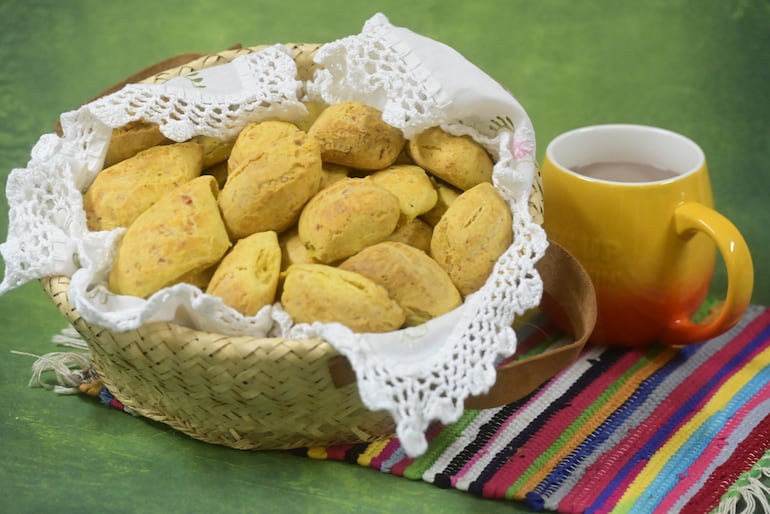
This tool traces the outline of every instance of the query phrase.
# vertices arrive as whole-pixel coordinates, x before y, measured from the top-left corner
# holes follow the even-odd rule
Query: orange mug
[[[713,208],[712,192],[705,156],[698,144],[682,135],[660,128],[638,125],[615,124],[584,127],[561,134],[548,145],[542,167],[544,210],[544,227],[550,239],[561,244],[585,267],[596,288],[598,308],[597,324],[590,341],[596,344],[637,347],[658,341],[672,345],[697,343],[724,333],[740,319],[751,300],[754,273],[751,255],[743,237],[735,226]],[[724,301],[699,323],[692,320],[709,293],[715,267],[717,247],[723,258],[727,276],[727,289]]]

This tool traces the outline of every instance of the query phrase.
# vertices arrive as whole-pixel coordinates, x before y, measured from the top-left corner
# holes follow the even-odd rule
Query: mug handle
[[[674,214],[675,230],[680,237],[687,239],[699,232],[706,234],[715,242],[723,258],[727,274],[727,290],[725,298],[721,305],[702,322],[697,323],[687,318],[677,319],[661,338],[662,342],[673,345],[678,345],[705,341],[721,334],[728,330],[740,320],[750,302],[753,289],[754,273],[752,259],[746,242],[736,227],[725,217],[711,208],[696,202],[685,202],[676,208]]]

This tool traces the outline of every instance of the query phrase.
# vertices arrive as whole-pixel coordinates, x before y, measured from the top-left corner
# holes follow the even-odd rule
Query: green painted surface
[[[325,42],[356,32],[375,9],[386,13],[393,22],[449,44],[512,90],[531,115],[538,139],[540,157],[548,141],[562,131],[591,123],[630,122],[659,125],[685,133],[703,146],[709,159],[717,208],[734,221],[745,236],[754,256],[756,272],[755,303],[770,304],[770,236],[767,229],[770,215],[770,4],[767,0],[539,1],[384,0],[374,3],[343,0],[278,2],[250,1],[209,2],[136,0],[132,2],[7,0],[0,4],[0,172],[3,184],[11,168],[23,167],[38,136],[50,131],[60,112],[70,109],[143,66],[178,53],[219,51],[234,43]],[[48,341],[65,323],[36,283],[0,297],[0,476],[0,512],[515,512],[524,508],[509,502],[495,502],[346,464],[314,461],[276,452],[241,452],[199,443],[161,426],[112,411],[81,397],[58,397],[44,390],[26,388],[32,358],[9,353],[13,350],[42,354],[56,349]],[[7,234],[7,202],[0,198],[0,241]],[[713,293],[724,291],[724,273],[718,270]]]

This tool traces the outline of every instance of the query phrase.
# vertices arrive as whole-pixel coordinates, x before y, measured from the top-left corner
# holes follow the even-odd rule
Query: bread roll
[[[279,235],[279,244],[281,251],[281,267],[284,272],[291,264],[303,264],[320,263],[311,256],[308,250],[302,242],[299,236],[297,227],[293,227]]]
[[[331,163],[323,162],[322,167],[323,172],[319,189],[324,189],[337,182],[346,178],[350,175],[351,169],[348,167]]]
[[[323,110],[307,132],[320,142],[323,161],[363,170],[379,170],[392,165],[404,148],[405,140],[400,130],[383,121],[381,112],[374,107],[358,102],[345,102],[331,105]]]
[[[101,171],[96,177],[84,196],[83,201],[89,229],[93,231],[110,230],[119,227],[127,227],[144,211],[170,190],[200,175],[202,167],[202,154],[200,146],[192,142],[186,142],[152,147]]]
[[[408,219],[412,219],[431,210],[437,202],[437,194],[430,179],[423,169],[414,165],[395,165],[369,175],[369,179],[392,193],[399,199],[399,203],[402,214]]]
[[[462,192],[462,191],[444,182],[431,177],[434,188],[437,193],[437,201],[433,208],[419,217],[431,226],[436,225],[448,208]]]
[[[309,201],[299,217],[298,230],[300,238],[312,257],[323,263],[331,263],[345,258],[372,244],[384,240],[394,231],[400,216],[399,202],[396,196],[369,180],[361,178],[348,178],[337,182],[322,190]]]
[[[273,231],[280,233],[295,224],[305,204],[319,189],[322,172],[322,166],[319,147],[315,140],[295,128],[295,130],[275,139],[256,157],[251,157],[235,170],[231,171],[219,197],[219,202],[224,220],[233,239],[240,239],[256,232]]]
[[[136,219],[127,230],[119,244],[109,277],[109,288],[118,294],[146,297],[162,288],[179,281],[180,277],[202,271],[218,262],[231,245],[216,202],[217,188],[215,179],[210,176],[201,176],[168,192]]]
[[[394,231],[386,240],[404,243],[421,250],[426,253],[430,253],[430,244],[432,236],[433,227],[419,218],[407,219],[402,215]]]
[[[235,142],[231,140],[225,140],[209,136],[200,135],[192,138],[192,141],[200,145],[202,150],[202,167],[205,169],[222,163],[226,163],[230,155]]]
[[[162,134],[158,125],[154,123],[139,120],[117,128],[113,129],[103,165],[106,168],[133,156],[142,151],[155,146],[163,145],[172,143],[172,141]]]
[[[396,301],[389,296],[386,289],[360,274],[321,264],[300,264],[290,266],[285,273],[281,302],[286,311],[296,323],[324,322],[328,323],[337,322],[345,325],[355,332],[386,332],[398,329],[404,324],[405,313]]]
[[[448,312],[462,304],[462,297],[445,270],[424,252],[407,244],[389,241],[370,246],[340,264],[339,269],[356,272],[370,279],[387,290],[391,298],[395,299],[405,312],[407,326],[415,326]]]
[[[211,175],[216,179],[219,189],[223,188],[227,180],[228,171],[227,168],[227,162],[225,161],[203,169],[202,174]]]
[[[295,124],[278,120],[269,120],[267,121],[251,123],[241,130],[232,146],[228,160],[228,172],[231,176],[237,169],[250,160],[259,158],[263,152],[275,142],[286,138],[301,131]]]
[[[309,113],[301,120],[295,124],[300,130],[307,132],[318,117],[326,108],[327,104],[321,102],[307,101],[303,103]]]
[[[465,191],[482,182],[491,182],[492,171],[494,163],[489,155],[483,147],[469,136],[455,136],[438,127],[433,127],[419,134],[408,142],[407,149],[414,162],[429,172],[461,190]]]
[[[508,206],[496,189],[490,183],[481,183],[460,195],[451,205],[434,229],[431,244],[431,256],[445,269],[460,292],[464,296],[476,291],[484,284],[498,259],[513,241],[512,216]]]
[[[276,232],[266,231],[253,234],[238,241],[222,260],[213,275],[206,290],[209,294],[221,297],[225,303],[246,316],[254,316],[263,306],[272,304],[276,298],[276,292],[281,271],[281,253]]]

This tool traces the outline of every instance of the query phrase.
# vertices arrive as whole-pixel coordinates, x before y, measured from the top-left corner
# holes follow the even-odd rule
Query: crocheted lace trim
[[[427,447],[424,432],[434,420],[449,423],[460,417],[466,397],[486,392],[494,383],[497,359],[514,354],[517,340],[512,324],[515,317],[539,304],[543,284],[535,268],[547,245],[546,236],[531,214],[529,202],[536,173],[534,132],[524,109],[509,92],[449,47],[389,23],[385,16],[378,14],[366,22],[361,33],[324,45],[314,57],[319,68],[310,82],[298,82],[296,65],[285,47],[276,45],[238,57],[230,63],[195,71],[160,84],[135,84],[60,117],[64,136],[43,135],[33,149],[26,168],[11,171],[7,186],[10,226],[7,240],[0,248],[6,266],[0,294],[43,276],[70,275],[70,300],[86,321],[117,331],[131,330],[149,321],[169,321],[205,331],[233,335],[298,337],[322,337],[348,358],[356,372],[362,401],[370,410],[386,409],[393,415],[401,443],[410,455],[420,455]],[[514,240],[495,267],[485,286],[468,298],[462,307],[420,326],[383,334],[356,334],[340,324],[294,324],[278,303],[248,319],[190,284],[179,284],[159,291],[147,299],[115,295],[105,287],[112,256],[123,230],[88,232],[81,195],[101,169],[112,129],[140,119],[156,122],[169,139],[183,141],[197,135],[232,137],[248,123],[273,117],[295,122],[307,114],[302,100],[319,99],[329,103],[356,100],[381,108],[385,120],[410,136],[437,124],[455,134],[469,134],[485,146],[496,160],[492,179],[513,213]]]

